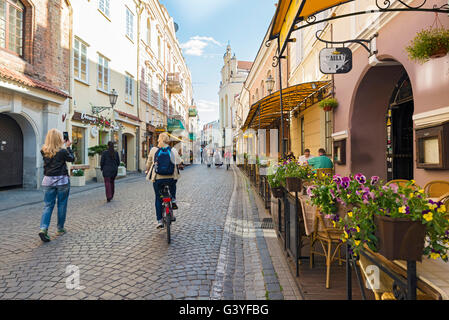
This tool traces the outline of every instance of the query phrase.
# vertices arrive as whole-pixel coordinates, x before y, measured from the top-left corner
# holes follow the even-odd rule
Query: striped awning
[[[251,128],[254,129],[258,129],[260,124],[260,129],[268,128],[274,121],[279,119],[281,114],[280,109],[280,91],[276,91],[270,95],[258,101],[252,105],[244,124],[241,130],[245,131]],[[303,83],[286,88],[282,90],[283,113],[285,117],[288,117],[288,113],[294,109],[307,98],[319,91],[329,84],[331,81],[315,81],[313,82]]]

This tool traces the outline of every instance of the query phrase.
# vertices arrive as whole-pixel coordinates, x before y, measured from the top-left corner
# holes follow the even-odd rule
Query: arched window
[[[264,82],[264,80],[261,80],[261,98],[265,97]]]
[[[149,17],[147,20],[147,45],[150,45],[151,41],[151,21]]]
[[[255,92],[256,97],[256,101],[260,100],[259,99],[259,91],[260,90],[256,89],[256,94]]]
[[[17,55],[23,56],[23,30],[24,10],[25,8],[21,1],[17,0],[0,0],[0,47],[4,48],[17,54]]]

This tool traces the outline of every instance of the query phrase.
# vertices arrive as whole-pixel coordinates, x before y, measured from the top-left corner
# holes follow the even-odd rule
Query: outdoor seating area
[[[296,279],[306,298],[317,299],[346,299],[387,300],[409,299],[428,300],[449,300],[449,282],[447,278],[449,267],[447,263],[448,233],[440,234],[438,239],[433,238],[423,231],[423,247],[415,260],[404,258],[404,247],[398,257],[384,253],[381,248],[371,245],[369,238],[378,245],[381,241],[373,240],[380,235],[376,228],[377,214],[366,211],[376,205],[382,211],[377,201],[392,200],[396,196],[404,201],[404,205],[397,208],[395,215],[391,212],[392,216],[407,215],[407,210],[422,210],[424,218],[417,222],[434,231],[439,228],[448,229],[449,181],[430,181],[423,188],[412,180],[394,180],[382,183],[377,176],[369,179],[360,174],[343,177],[335,174],[330,169],[313,171],[301,167],[297,176],[302,176],[299,189],[294,190],[286,182],[285,172],[289,170],[277,164],[273,165],[248,164],[248,159],[239,167],[246,174],[270,213],[280,242],[291,265],[292,272],[296,274]],[[279,183],[275,177],[278,170],[284,170],[283,181]],[[348,190],[345,201],[341,201],[346,193],[337,194],[337,189]],[[369,223],[363,220],[365,215],[369,216],[373,221]],[[393,237],[394,241],[399,242],[398,238]]]

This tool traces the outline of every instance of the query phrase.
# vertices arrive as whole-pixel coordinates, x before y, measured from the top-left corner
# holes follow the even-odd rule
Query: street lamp
[[[109,97],[109,101],[111,105],[111,107],[99,106],[92,106],[92,113],[94,114],[98,114],[108,109],[113,109],[116,103],[118,98],[118,94],[114,88],[108,95]]]
[[[265,82],[266,82],[267,89],[270,95],[273,90],[275,83],[275,81],[271,75],[272,74],[270,74]]]

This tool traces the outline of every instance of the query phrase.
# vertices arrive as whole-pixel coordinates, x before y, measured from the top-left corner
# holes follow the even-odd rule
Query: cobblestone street
[[[62,236],[56,236],[56,212],[53,213],[49,234],[53,240],[44,245],[38,235],[42,204],[34,204],[0,212],[2,222],[0,226],[0,299],[267,299],[284,299],[282,294],[261,229],[255,229],[258,214],[252,208],[245,183],[234,170],[218,169],[197,165],[185,169],[179,182],[177,196],[180,209],[176,212],[177,220],[172,227],[172,243],[167,245],[165,230],[156,229],[153,187],[145,180],[143,175],[116,184],[116,198],[110,203],[105,202],[104,187],[74,194],[70,197],[66,226],[68,233]],[[67,289],[66,281],[71,274],[65,272],[69,265],[79,267],[81,289]]]

